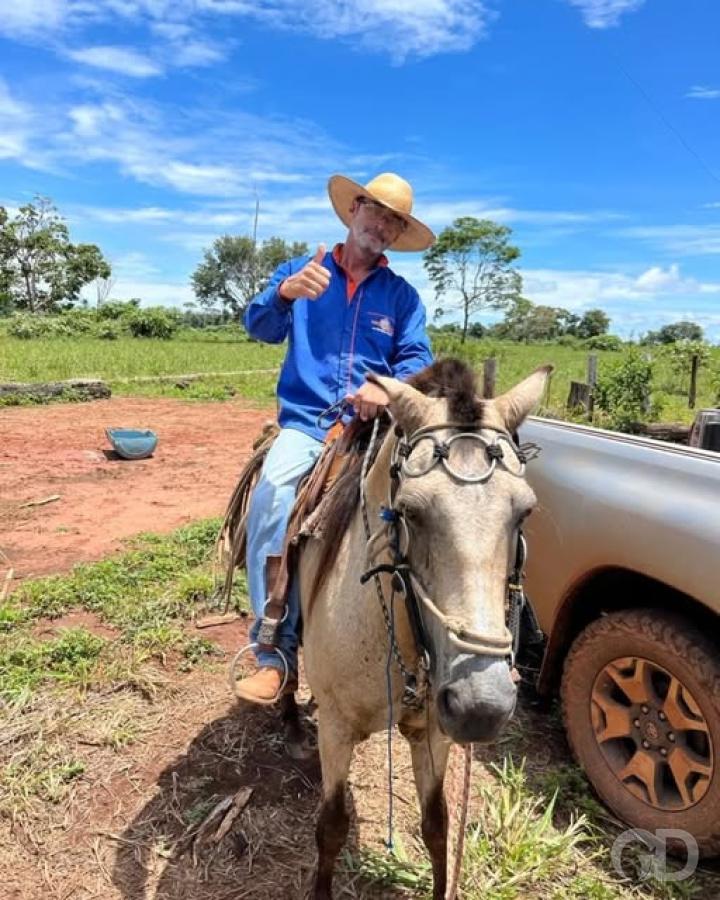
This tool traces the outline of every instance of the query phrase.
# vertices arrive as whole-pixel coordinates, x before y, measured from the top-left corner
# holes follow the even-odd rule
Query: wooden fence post
[[[587,412],[589,409],[591,393],[589,385],[583,382],[571,381],[567,404],[567,408],[571,410],[581,408]]]
[[[550,408],[550,398],[552,382],[554,374],[554,371],[548,375],[546,383],[545,395],[544,396],[543,405],[546,410]]]
[[[483,398],[487,399],[491,399],[495,396],[497,369],[497,358],[489,358],[484,361],[483,376]]]
[[[588,420],[592,421],[594,413],[595,397],[595,389],[597,381],[598,358],[596,354],[589,354],[587,362],[587,381],[589,388],[589,394],[587,410],[588,410]]]
[[[691,367],[690,386],[689,391],[688,404],[690,409],[694,409],[695,407],[697,391],[697,379],[699,364],[699,356],[696,354],[692,356]]]

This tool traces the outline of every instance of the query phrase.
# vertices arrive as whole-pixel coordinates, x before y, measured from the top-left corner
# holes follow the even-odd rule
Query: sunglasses
[[[380,219],[388,225],[394,226],[398,231],[402,232],[406,229],[408,224],[406,220],[381,204],[366,197],[362,196],[358,196],[355,201],[360,205],[365,207],[375,218]]]

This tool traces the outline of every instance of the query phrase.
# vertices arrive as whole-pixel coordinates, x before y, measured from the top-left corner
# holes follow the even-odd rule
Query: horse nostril
[[[437,700],[439,712],[447,718],[451,719],[461,713],[461,705],[458,701],[457,695],[451,686],[447,686],[439,691]]]

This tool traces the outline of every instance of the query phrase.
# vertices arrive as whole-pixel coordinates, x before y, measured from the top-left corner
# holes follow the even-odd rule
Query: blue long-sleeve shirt
[[[354,394],[364,382],[366,371],[403,380],[433,362],[425,325],[425,310],[416,290],[387,266],[380,266],[371,272],[349,298],[346,273],[329,251],[321,263],[331,272],[330,287],[316,300],[301,298],[289,303],[280,298],[278,288],[286,278],[302,269],[312,256],[297,257],[279,266],[266,289],[252,300],[245,313],[245,325],[252,338],[270,343],[281,343],[287,336],[288,347],[277,387],[279,406],[278,422],[281,426],[294,428],[322,440],[331,422],[317,423],[318,415],[348,394]]]

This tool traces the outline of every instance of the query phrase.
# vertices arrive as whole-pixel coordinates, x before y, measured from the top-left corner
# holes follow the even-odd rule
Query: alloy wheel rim
[[[659,810],[673,812],[685,810],[701,801],[708,788],[714,771],[714,750],[709,728],[696,699],[681,680],[658,664],[640,657],[622,657],[609,662],[596,677],[591,694],[591,713],[594,735],[601,753],[615,776],[634,797]]]

